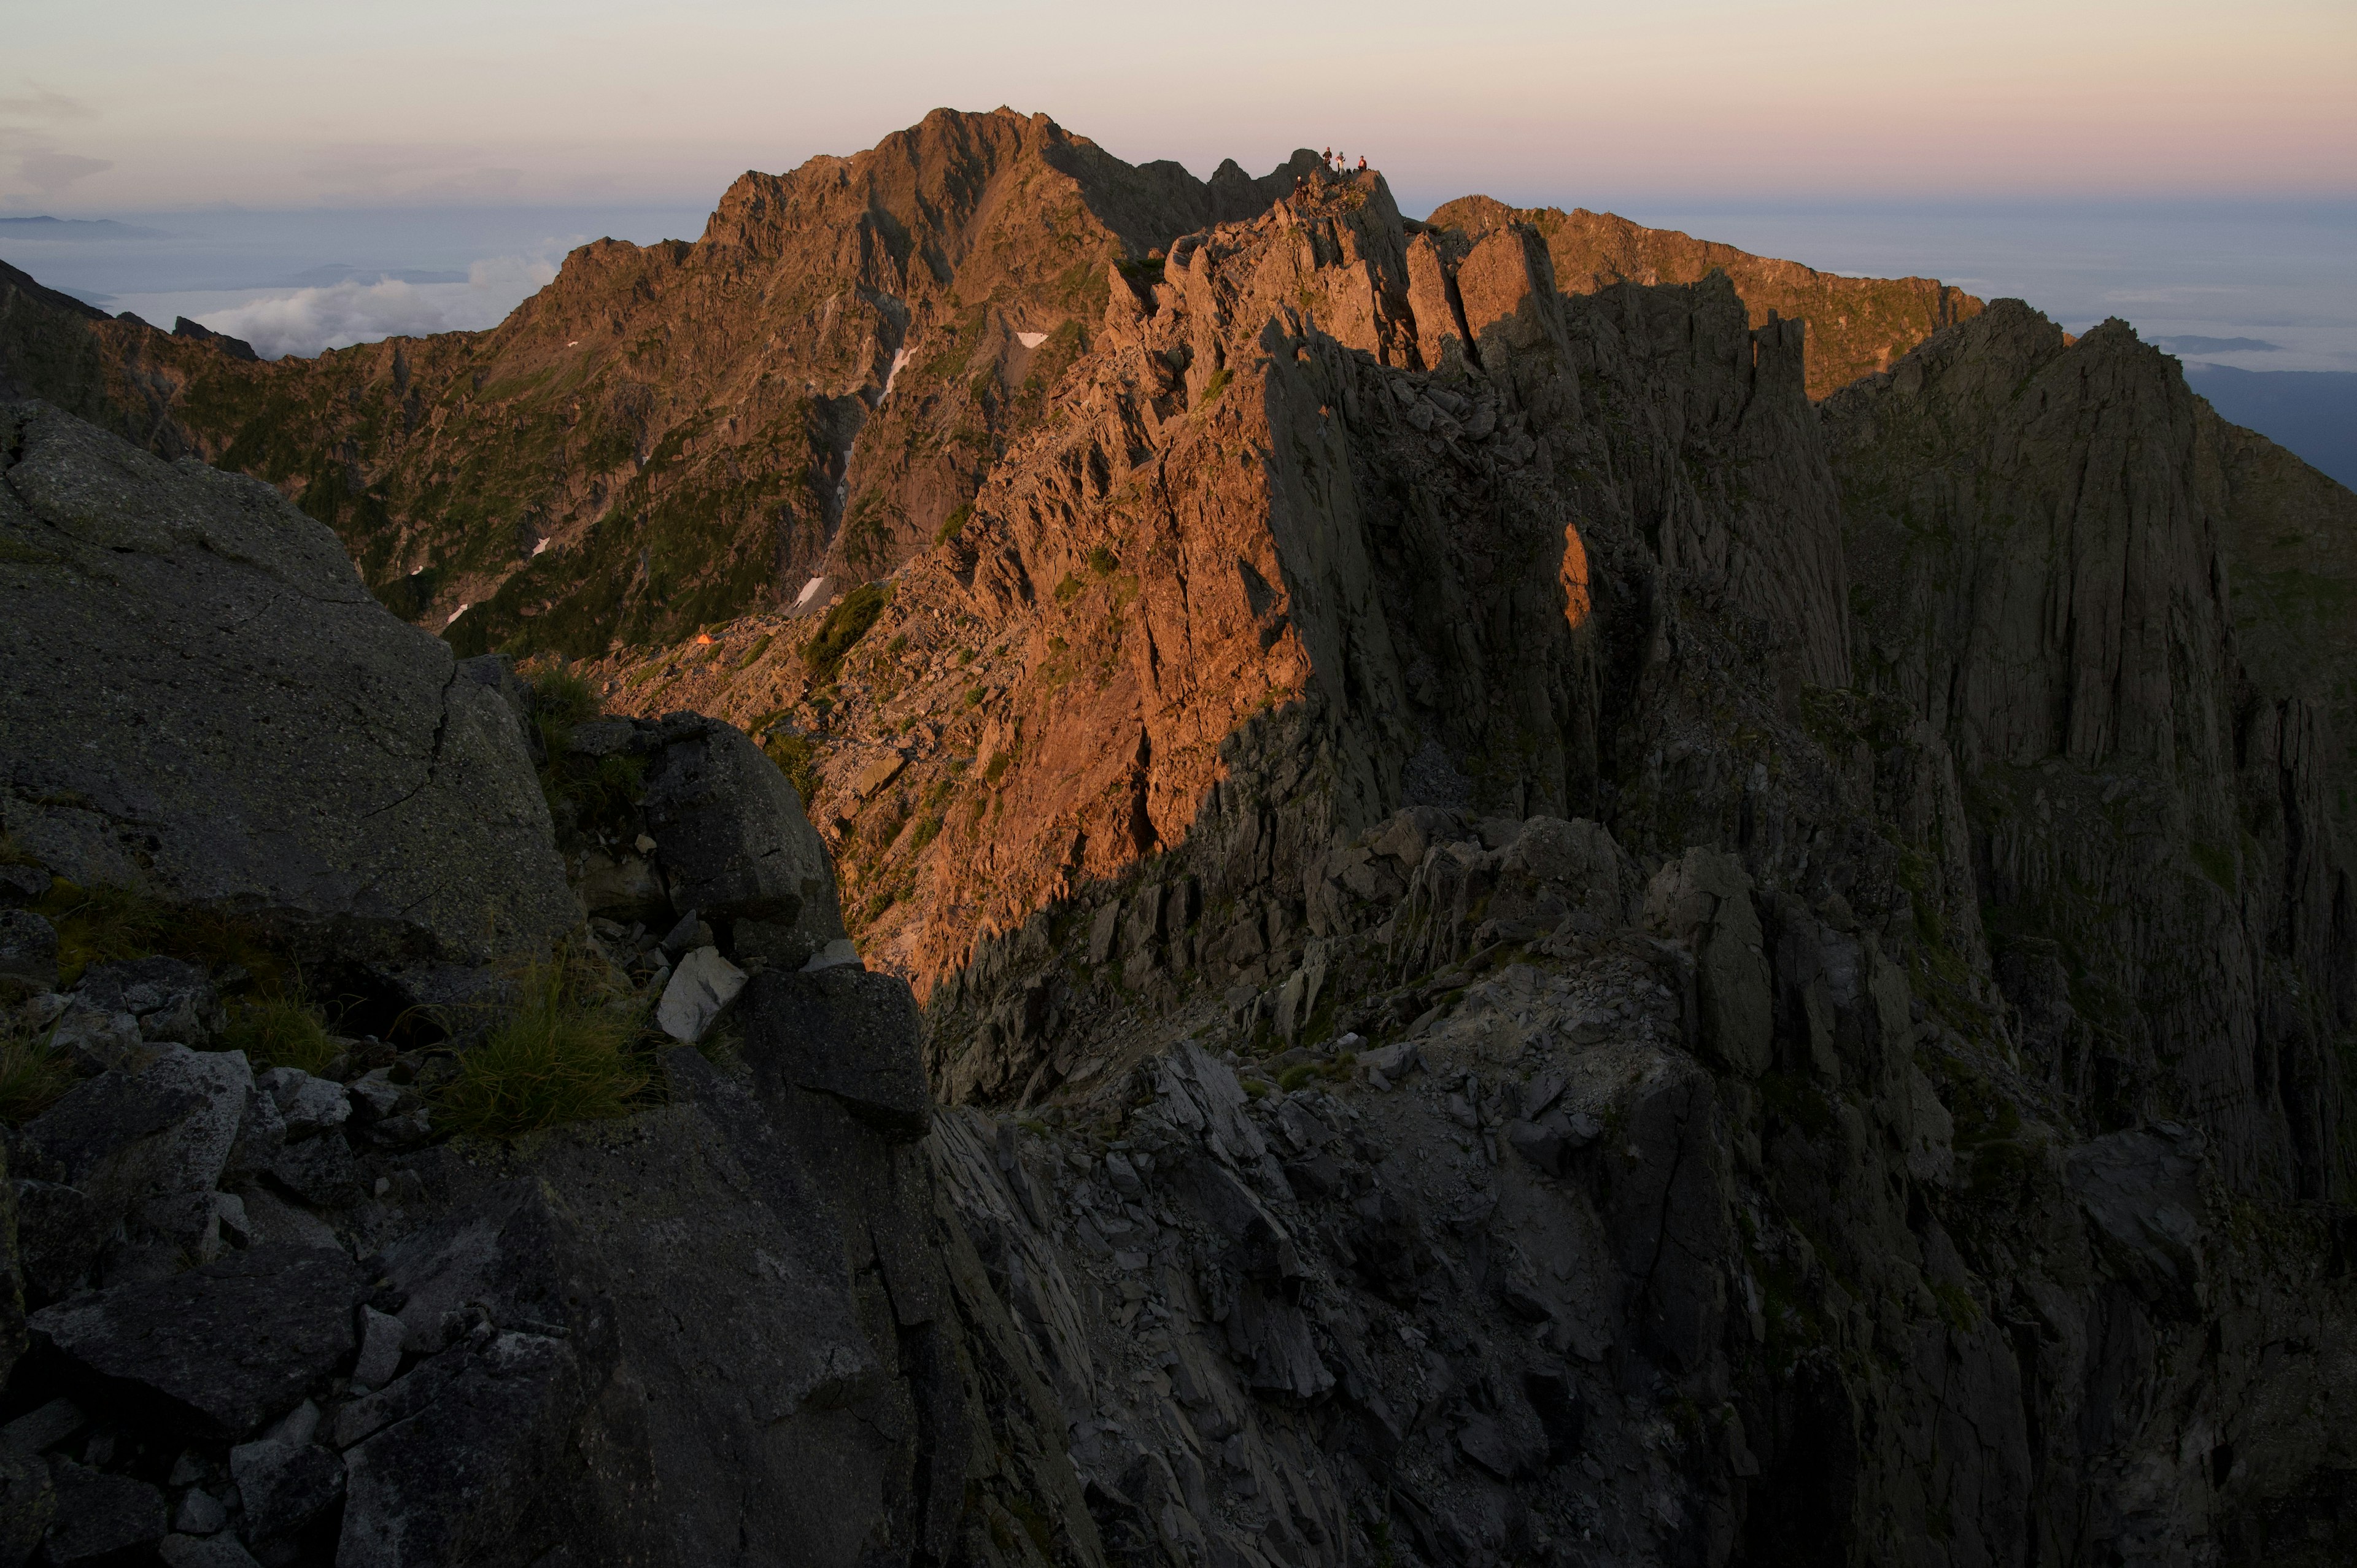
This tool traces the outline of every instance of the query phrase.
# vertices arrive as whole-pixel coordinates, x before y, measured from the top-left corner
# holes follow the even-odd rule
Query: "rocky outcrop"
[[[39,403],[17,403],[0,413],[0,655],[13,674],[0,696],[1,823],[18,851],[78,886],[144,886],[175,903],[258,914],[315,934],[345,961],[486,961],[505,952],[539,950],[579,916],[557,862],[547,814],[512,714],[494,693],[459,675],[447,645],[390,618],[369,596],[331,533],[265,486],[188,461],[170,465]]]
[[[1123,284],[1149,290],[1177,237],[1261,216],[1321,167],[1307,149],[1257,179],[1228,162],[1203,182],[1167,161],[1131,166],[1039,114],[935,113],[866,152],[737,180],[694,242],[596,242],[569,254],[556,281],[495,330],[367,345],[302,361],[254,364],[231,342],[104,316],[17,275],[0,274],[0,377],[170,457],[193,453],[267,479],[337,531],[385,604],[471,653],[509,646],[579,657],[675,641],[714,622],[760,608],[805,610],[860,581],[880,578],[963,524],[990,473],[1047,414],[1063,375],[1102,341],[1103,312]],[[1461,335],[1439,262],[1516,224],[1534,225],[1566,290],[1732,277],[1757,328],[1774,317],[1808,322],[1807,384],[1813,396],[1880,368],[1978,303],[1928,280],[1852,280],[1585,212],[1512,209],[1471,197],[1440,209],[1433,233],[1389,237],[1363,273],[1305,271],[1321,325],[1355,343],[1353,322],[1425,335],[1423,363],[1438,369],[1443,338]]]
[[[7,1392],[0,1535],[69,1552],[188,1555],[199,1539],[361,1562],[608,1560],[1504,1564],[2330,1561],[2349,1555],[2349,1181],[2340,1042],[2352,1028],[2348,863],[2333,788],[2346,628],[2330,595],[2347,510],[2190,398],[2171,364],[2110,326],[2078,342],[2002,302],[1819,406],[1797,322],[1753,321],[1729,277],[1566,292],[1541,226],[1408,227],[1379,178],[1311,177],[1280,201],[1176,237],[1158,268],[1108,255],[1094,333],[940,544],[801,623],[764,618],[593,674],[643,716],[539,726],[562,802],[552,823],[600,956],[675,1041],[643,1058],[662,1102],[505,1144],[444,1140],[431,1112],[468,1038],[345,1043],[327,1075],[256,1074],[201,1048],[231,974],[101,965],[19,1015],[59,1021],[77,1083],[10,1140],[29,1348]],[[257,1256],[333,1294],[364,1274],[349,1329],[212,1365]],[[115,1339],[165,1316],[192,1346],[172,1375]],[[37,930],[11,936],[16,990],[47,983]],[[878,219],[845,267],[901,265]],[[730,244],[787,232],[748,201]]]
[[[595,242],[568,255],[555,282],[493,331],[386,341],[305,360],[256,364],[220,344],[52,304],[38,285],[0,278],[0,375],[171,456],[191,452],[269,480],[338,532],[384,603],[472,654],[515,643],[576,656],[676,637],[759,605],[790,605],[813,577],[841,585],[882,575],[932,541],[1010,442],[1039,420],[1049,388],[1097,332],[1108,262],[1140,264],[1179,232],[1265,210],[1315,159],[1306,152],[1258,180],[1228,163],[1204,182],[1167,162],[1132,167],[1046,118],[1003,109],[984,114],[940,111],[854,157],[819,156],[785,176],[748,172],[731,186],[697,242]]]
[[[1067,382],[1061,412],[986,485],[960,538],[911,565],[823,693],[799,683],[792,628],[754,624],[615,674],[742,714],[810,778],[866,950],[926,981],[931,1081],[960,1111],[959,1206],[1071,1420],[1105,1538],[1172,1558],[1280,1537],[1300,1557],[1334,1514],[1381,1524],[1329,1550],[1435,1561],[2197,1561],[2324,1541],[2350,1466],[2323,1414],[2350,1397],[2330,1342],[2351,1308],[2339,1264],[2345,875],[2321,760],[2337,755],[2338,630],[2295,649],[2236,578],[2269,493],[2307,497],[2269,571],[2311,570],[2341,515],[2208,417],[2165,361],[2111,328],[2075,346],[2017,305],[1996,306],[1815,410],[1796,323],[1751,325],[1727,280],[1561,295],[1534,231],[1405,234],[1374,182],[1318,185],[1264,219],[1180,239],[1155,287],[1112,296],[1105,347]],[[1320,1460],[1294,1456],[1305,1410],[1328,1425]]]
[[[864,971],[843,934],[830,864],[789,785],[738,730],[691,714],[536,727],[553,780],[614,784],[594,799],[553,788],[565,860],[526,757],[513,674],[499,664],[457,672],[447,650],[370,603],[322,529],[253,482],[149,457],[42,404],[8,413],[12,626],[44,633],[48,692],[12,693],[9,891],[16,925],[48,932],[48,968],[17,964],[6,1015],[8,1203],[0,1206],[0,1562],[409,1564],[753,1561],[785,1563],[1103,1563],[1057,1410],[932,1175],[919,1014],[904,982]],[[480,970],[490,935],[423,900],[400,921],[312,870],[326,844],[356,865],[460,875],[492,908],[539,913],[538,942],[564,934],[628,1008],[643,1010],[700,964],[736,974],[725,1042],[641,1048],[660,1080],[625,1116],[505,1143],[450,1137],[447,1097],[518,978]],[[383,1035],[327,1036],[312,1070],[250,1059],[253,964],[300,951],[314,972],[368,972],[397,949],[468,1002],[392,1018]],[[226,908],[261,946],[57,966],[57,929],[88,913],[54,876],[139,877],[138,896],[188,918]],[[426,773],[378,810],[356,757],[398,767],[404,729],[429,699],[443,708]],[[121,800],[137,801],[140,863],[122,869],[58,823],[69,810],[113,826]],[[249,849],[236,811],[266,787],[274,832]],[[232,719],[253,730],[243,759],[215,737]],[[210,817],[181,806],[190,779],[213,792]],[[535,809],[525,822],[502,821],[515,785]],[[585,932],[567,872],[601,912]],[[419,842],[418,798],[449,842]],[[54,786],[70,777],[93,791],[68,808]],[[168,947],[186,936],[168,924],[135,933]],[[79,714],[87,747],[45,714]]]
[[[1806,325],[1805,384],[1812,398],[1823,398],[1865,376],[1887,371],[1932,334],[1980,313],[1983,301],[1936,280],[1862,278],[1824,272],[1674,231],[1646,228],[1612,214],[1555,209],[1515,209],[1477,195],[1444,204],[1430,215],[1431,227],[1479,236],[1516,224],[1529,225],[1544,240],[1561,289],[1585,295],[1627,282],[1649,285],[1697,283],[1714,271],[1725,271],[1745,301],[1754,328],[1779,318]]]

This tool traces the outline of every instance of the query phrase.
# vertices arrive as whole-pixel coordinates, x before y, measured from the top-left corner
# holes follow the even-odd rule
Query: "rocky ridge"
[[[925,983],[936,1091],[1039,1121],[1038,1181],[1072,1189],[1060,1221],[1035,1201],[1013,1293],[1053,1265],[1152,1309],[1181,1364],[1192,1334],[1296,1380],[1242,1416],[1209,1417],[1182,1388],[1163,1413],[1110,1414],[1126,1465],[1182,1463],[1227,1418],[1282,1450],[1285,1397],[1351,1402],[1372,1247],[1414,1252],[1411,1331],[1452,1324],[1451,1387],[1365,1474],[1401,1495],[1426,1560],[1476,1562],[1588,1536],[1609,1560],[1814,1561],[1831,1553],[1948,1561],[2229,1560],[2323,1519],[2341,1470],[2325,1412],[2342,1397],[2327,1341],[2345,1307],[2331,1235],[2348,1176],[2338,1043],[2351,1027],[2347,867],[2333,777],[2346,676],[2337,635],[2287,639],[2267,607],[2348,518],[2344,499],[2190,398],[2173,365],[2115,323],[2079,342],[2006,302],[1813,410],[1795,323],[1755,327],[1725,281],[1562,295],[1537,231],[1506,226],[1472,246],[1407,230],[1372,181],[1321,185],[1263,219],[1179,240],[1152,295],[1113,296],[1104,350],[1067,377],[1056,416],[984,489],[965,532],[869,599],[848,654],[802,655],[826,629],[756,621],[608,677],[619,703],[697,701],[748,722],[810,780],[864,942]],[[1247,1105],[1280,1117],[1298,1091],[1327,1129],[1369,1111],[1328,1081],[1392,1082],[1403,1059],[1440,1067],[1364,1144],[1310,1138],[1352,1175],[1258,1185],[1299,1263],[1262,1280],[1301,1309],[1328,1393],[1284,1337],[1156,1273],[1224,1231],[1183,1174],[1200,1138],[1157,1065],[1191,1048],[1224,1052]],[[1639,1426],[1682,1400],[1720,1414],[1669,1442],[1653,1504],[1544,1513],[1467,1453],[1482,1420],[1544,1429],[1528,1378]],[[1576,1305],[1535,1309],[1501,1234],[1526,1256],[1609,1238],[1563,1274],[1612,1294],[1609,1377],[1503,1351],[1527,1335],[1565,1357]],[[1598,905],[1594,859],[1521,915],[1498,908],[1519,836],[1583,814],[1627,862]],[[1617,1196],[1679,1142],[1699,1115],[1693,1237],[1629,1241]],[[1672,1130],[1583,1164],[1585,1123],[1546,1121],[1555,1073],[1607,1072],[1631,1036],[1668,1043],[1579,1112],[1601,1129],[1661,1116]],[[1452,1218],[1531,1182],[1570,1206],[1536,1231]],[[1090,1254],[1108,1208],[1139,1232],[1127,1281]],[[1414,1214],[1405,1240],[1361,1244],[1351,1219]],[[1721,1259],[1694,1274],[1659,1273],[1663,1255]],[[1270,1149],[1309,1154],[1271,1119]]]
[[[0,275],[0,375],[169,458],[191,454],[269,480],[336,530],[384,603],[460,648],[601,655],[617,640],[643,649],[758,607],[799,608],[896,568],[955,524],[1011,443],[1037,424],[1062,371],[1098,339],[1108,259],[1145,285],[1176,235],[1263,212],[1318,162],[1307,150],[1257,180],[1229,163],[1200,183],[1168,162],[1129,166],[1046,118],[940,112],[861,155],[815,159],[787,176],[748,173],[727,191],[698,241],[642,247],[604,241],[569,255],[557,280],[495,330],[381,342],[273,365],[185,320],[171,334],[98,312],[13,272]],[[1587,213],[1518,212],[1470,197],[1434,215],[1471,240],[1507,220],[1533,220],[1549,239],[1561,287],[1578,294],[1621,280],[1693,282],[1727,269],[1759,326],[1771,310],[1813,323],[1807,377],[1813,396],[1879,367],[1978,302],[1923,280],[1851,280]]]
[[[660,1058],[669,1103],[507,1146],[442,1141],[425,1103],[466,1041],[392,1042],[265,1091],[288,1132],[253,1167],[209,1164],[240,1089],[232,1053],[167,1048],[208,1027],[200,993],[104,972],[37,1007],[77,1022],[88,1078],[11,1142],[20,1206],[91,1248],[25,1273],[41,1339],[10,1391],[23,1497],[51,1497],[50,1554],[147,1549],[167,1508],[283,1559],[314,1530],[357,1560],[659,1557],[663,1499],[700,1488],[673,1538],[762,1560],[1254,1563],[2319,1562],[2347,1555],[2347,1163],[2340,1059],[2352,1023],[2348,870],[2334,778],[2347,682],[2331,590],[2346,501],[2190,398],[2170,362],[2113,325],[2076,343],[2004,301],[1818,406],[1798,322],[1753,322],[1727,278],[1564,294],[1538,229],[1415,230],[1361,177],[1177,238],[1157,278],[1108,264],[1103,323],[946,542],[802,621],[755,621],[597,674],[621,706],[709,705],[762,737],[689,714],[585,722],[552,748],[587,769],[639,758],[636,799],[558,811],[544,831],[615,967],[737,1043]],[[300,1273],[329,1302],[365,1274],[369,1316],[290,1341],[242,1404],[189,1385],[164,1423],[117,1388],[135,1307],[219,1301],[301,1261],[221,1230],[228,1198],[308,1215],[336,1240]],[[212,1106],[143,1188],[72,1139],[145,1122],[62,1112],[100,1097]],[[308,1145],[342,1150],[386,1186],[310,1188]],[[458,1454],[490,1480],[483,1509],[423,1484]],[[840,1462],[822,1520],[771,1479]],[[698,1337],[769,1291],[763,1345]],[[705,1400],[718,1370],[755,1390],[755,1422]],[[317,1502],[291,1534],[257,1522],[282,1490]],[[38,918],[21,917],[7,961],[39,981]]]

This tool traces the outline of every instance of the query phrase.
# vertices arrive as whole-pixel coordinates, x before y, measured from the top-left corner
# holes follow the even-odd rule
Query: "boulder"
[[[55,929],[46,918],[26,908],[0,908],[0,1002],[18,996],[47,992],[54,988],[58,976],[58,937]]]
[[[308,1441],[277,1435],[231,1448],[229,1463],[244,1511],[243,1533],[255,1544],[294,1536],[341,1497],[346,1482],[345,1464],[334,1451]]]
[[[55,1492],[55,1512],[45,1541],[46,1561],[64,1568],[69,1565],[101,1563],[160,1540],[167,1532],[166,1499],[158,1487],[130,1477],[101,1473],[69,1459],[54,1458],[49,1463]]]
[[[265,1244],[166,1280],[117,1286],[43,1309],[30,1318],[32,1334],[85,1374],[126,1384],[159,1402],[166,1412],[220,1437],[242,1436],[300,1399],[310,1386],[334,1370],[354,1348],[353,1310],[368,1290],[366,1275],[341,1251]]]
[[[256,1076],[256,1086],[270,1096],[285,1122],[285,1136],[290,1141],[298,1141],[339,1126],[349,1118],[351,1110],[350,1094],[342,1084],[290,1068],[272,1068]]]
[[[845,935],[831,865],[792,786],[745,734],[724,722],[682,714],[664,722],[664,743],[648,760],[642,807],[676,908],[694,908],[713,923],[747,917],[792,925],[822,942]]]
[[[921,1057],[921,1021],[906,981],[848,965],[794,974],[764,973],[751,983],[745,1003],[746,1057],[764,1087],[785,1085],[833,1096],[856,1117],[898,1139],[920,1136],[930,1122],[931,1101]]]
[[[159,1277],[190,1262],[209,1261],[218,1245],[212,1197],[242,1121],[252,1075],[242,1054],[198,1052],[174,1043],[157,1047],[140,1071],[110,1070],[78,1085],[23,1130],[19,1169],[28,1178],[73,1188],[78,1198],[45,1191],[29,1197],[39,1212],[26,1242],[27,1273],[53,1288],[63,1288],[87,1271],[89,1256],[105,1240],[112,1272],[129,1277]],[[106,1242],[118,1225],[125,1228],[121,1238]]]
[[[549,818],[513,715],[496,691],[459,676],[447,643],[391,616],[371,596],[336,537],[264,483],[185,459],[169,464],[43,403],[16,403],[0,413],[11,543],[0,568],[0,733],[9,736],[0,797],[10,834],[51,871],[81,885],[144,886],[172,900],[241,908],[333,940],[336,950],[487,958],[502,950],[537,950],[579,918],[554,845]]]
[[[692,1044],[702,1040],[746,986],[747,974],[721,956],[716,947],[705,946],[693,950],[681,959],[663,992],[656,1010],[656,1022],[673,1039]]]

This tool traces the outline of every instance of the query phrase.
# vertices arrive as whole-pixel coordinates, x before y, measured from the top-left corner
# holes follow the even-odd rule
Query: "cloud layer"
[[[315,355],[323,350],[396,336],[419,336],[493,327],[524,299],[554,277],[556,264],[546,257],[507,256],[474,263],[465,283],[417,284],[393,278],[350,279],[326,286],[242,292],[232,296],[125,295],[112,303],[164,327],[183,314],[211,329],[247,340],[264,358]]]

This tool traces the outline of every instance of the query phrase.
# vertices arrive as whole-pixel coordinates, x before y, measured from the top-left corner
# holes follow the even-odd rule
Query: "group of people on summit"
[[[1329,173],[1338,175],[1350,172],[1346,154],[1338,154],[1329,146],[1320,155]],[[1307,183],[1307,176],[1297,177],[1293,196],[1298,199],[1303,193]],[[1369,167],[1365,157],[1362,154],[1358,160],[1357,170],[1363,172]]]

